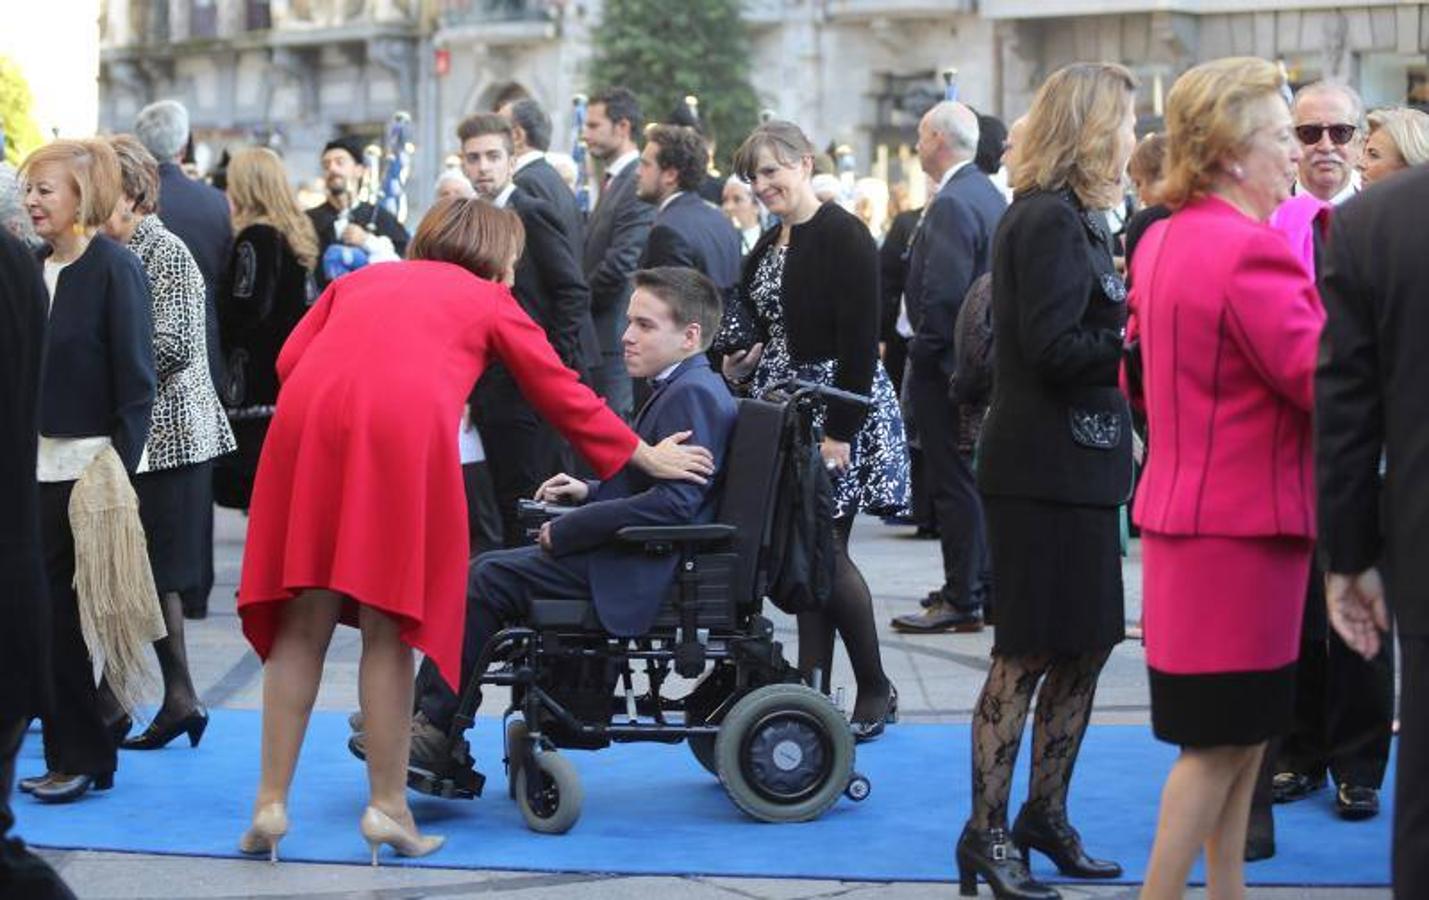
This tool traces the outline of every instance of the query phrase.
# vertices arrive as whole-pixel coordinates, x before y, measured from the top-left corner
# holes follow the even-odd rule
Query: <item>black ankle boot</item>
[[[1063,875],[1076,878],[1097,879],[1118,878],[1122,873],[1122,867],[1117,862],[1093,859],[1086,854],[1078,833],[1069,823],[1064,813],[1051,813],[1044,804],[1024,804],[1014,824],[1011,838],[1025,858],[1029,848],[1037,850],[1051,859]]]
[[[1061,896],[1058,891],[1033,879],[1024,860],[1011,844],[1007,832],[1001,829],[977,830],[969,823],[964,829],[957,843],[956,852],[961,896],[976,896],[979,875],[987,882],[997,900],[1060,900]]]

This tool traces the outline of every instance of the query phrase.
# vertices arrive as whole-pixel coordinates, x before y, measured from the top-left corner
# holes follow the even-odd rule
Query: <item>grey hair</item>
[[[948,138],[952,147],[959,151],[965,151],[970,157],[976,153],[980,137],[980,130],[976,114],[963,104],[945,100],[932,107],[928,114],[929,125],[934,129]]]
[[[33,246],[37,240],[23,204],[23,188],[15,168],[0,160],[0,229],[5,229]]]
[[[1354,122],[1346,124],[1353,124],[1362,129],[1366,128],[1365,106],[1359,94],[1349,85],[1328,80],[1320,80],[1301,87],[1294,95],[1292,107],[1292,111],[1296,109],[1304,97],[1317,94],[1336,93],[1350,101]]]
[[[1429,162],[1429,114],[1411,107],[1394,107],[1372,111],[1368,115],[1368,129],[1371,134],[1382,129],[1390,136],[1406,165],[1415,166]]]
[[[136,117],[134,132],[139,140],[160,163],[173,161],[184,148],[190,133],[189,115],[184,105],[172,99],[158,101],[143,108]]]

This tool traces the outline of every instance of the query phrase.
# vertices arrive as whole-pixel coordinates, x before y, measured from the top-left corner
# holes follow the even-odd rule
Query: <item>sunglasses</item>
[[[1357,127],[1349,124],[1320,125],[1316,124],[1297,125],[1294,130],[1297,137],[1301,143],[1307,146],[1312,146],[1320,142],[1325,132],[1329,133],[1332,143],[1338,146],[1342,146],[1350,142],[1357,132]]]

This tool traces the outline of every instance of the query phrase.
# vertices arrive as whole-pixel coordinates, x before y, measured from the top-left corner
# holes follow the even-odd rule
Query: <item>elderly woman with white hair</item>
[[[436,180],[434,187],[434,202],[453,198],[466,199],[475,196],[475,190],[470,181],[459,168],[445,168]]]
[[[23,189],[15,169],[7,163],[0,161],[0,227],[34,247],[38,241],[23,205]]]
[[[1402,170],[1429,162],[1429,114],[1417,109],[1406,107],[1394,107],[1372,111],[1367,117],[1369,133],[1358,167],[1363,183],[1367,187]]]

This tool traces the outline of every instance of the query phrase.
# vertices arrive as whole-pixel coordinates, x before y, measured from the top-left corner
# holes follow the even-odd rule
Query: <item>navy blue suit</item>
[[[720,290],[722,296],[727,302],[740,278],[741,256],[740,235],[726,214],[694,192],[684,192],[672,198],[664,208],[657,212],[644,250],[639,261],[639,268],[670,266],[693,268],[709,277]]]
[[[623,527],[711,523],[716,511],[719,480],[737,414],[736,403],[724,382],[701,353],[684,361],[663,383],[657,385],[635,421],[635,431],[651,445],[677,431],[693,431],[689,443],[707,448],[713,456],[717,476],[704,485],[681,481],[656,480],[629,465],[605,482],[593,483],[589,502],[551,523],[552,554],[534,546],[490,552],[481,556],[471,567],[468,591],[466,632],[463,644],[462,680],[469,680],[482,647],[501,628],[526,619],[532,597],[591,598],[603,627],[617,636],[635,636],[649,630],[672,584],[678,560],[672,556],[654,557],[615,542],[615,533]],[[447,728],[457,708],[457,696],[441,679],[433,665],[424,661],[417,684],[418,706],[437,727]]]

